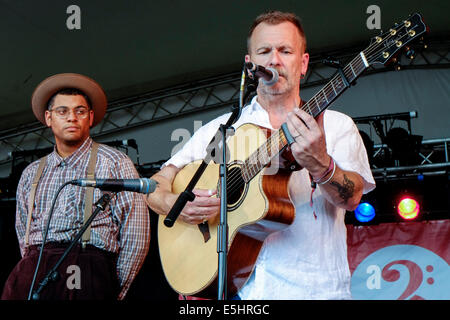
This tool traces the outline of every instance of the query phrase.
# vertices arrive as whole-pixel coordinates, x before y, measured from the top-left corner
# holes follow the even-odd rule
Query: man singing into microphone
[[[258,16],[251,27],[248,38],[248,52],[246,60],[266,68],[274,68],[279,74],[279,80],[272,85],[259,81],[256,97],[245,107],[239,120],[234,124],[236,128],[245,123],[252,123],[270,130],[279,129],[284,122],[295,140],[291,147],[293,156],[303,169],[292,173],[288,186],[290,199],[295,207],[295,220],[288,228],[270,235],[265,241],[249,280],[237,294],[242,299],[350,299],[350,275],[347,258],[346,231],[344,220],[345,211],[355,209],[363,193],[374,189],[374,182],[367,159],[367,154],[357,128],[350,117],[335,111],[326,111],[315,119],[309,114],[301,110],[300,80],[307,72],[309,57],[306,51],[306,38],[299,20],[294,14],[275,11]],[[153,210],[163,215],[168,213],[178,196],[172,193],[171,185],[177,173],[188,163],[205,157],[207,145],[221,124],[226,123],[229,113],[212,121],[200,128],[178,153],[173,156],[153,178],[160,183],[159,190],[148,197],[148,203]],[[215,218],[219,211],[219,198],[211,197],[216,191],[194,189],[195,200],[187,204],[178,219],[188,223],[196,224]],[[316,182],[316,188],[312,187],[312,181]]]
[[[32,97],[32,107],[34,114],[39,121],[51,128],[56,144],[54,151],[47,156],[32,163],[23,171],[17,190],[16,227],[22,258],[11,273],[3,290],[2,299],[27,299],[42,242],[43,233],[55,195],[62,184],[71,180],[83,178],[135,179],[140,178],[131,160],[123,153],[113,148],[94,142],[90,136],[90,129],[101,121],[106,111],[107,101],[104,91],[94,80],[79,74],[66,73],[55,75],[46,79],[37,86]],[[49,282],[40,295],[39,299],[123,299],[142,264],[148,251],[150,230],[148,211],[142,194],[131,192],[117,192],[104,211],[100,211],[84,234],[81,243],[74,247],[58,270],[60,279],[54,282]],[[95,208],[94,204],[101,198],[103,192],[97,189],[68,185],[59,194],[53,213],[34,289],[58,260],[66,248]]]

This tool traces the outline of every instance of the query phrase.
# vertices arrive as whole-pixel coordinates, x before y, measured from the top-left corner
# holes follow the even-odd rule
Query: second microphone
[[[147,194],[154,192],[158,184],[156,181],[148,178],[141,178],[139,179],[79,179],[73,180],[69,183],[75,185],[86,187],[93,187],[98,188],[105,191],[117,192],[124,191],[129,191]]]

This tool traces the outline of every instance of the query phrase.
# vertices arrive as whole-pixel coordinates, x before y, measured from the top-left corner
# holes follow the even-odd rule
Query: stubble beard
[[[259,83],[258,90],[258,94],[261,95],[265,96],[269,98],[272,96],[275,98],[281,96],[283,96],[289,94],[293,91],[294,87],[294,84],[286,79],[286,82],[285,82],[280,85],[278,83],[272,86],[269,86],[265,85],[261,82]]]

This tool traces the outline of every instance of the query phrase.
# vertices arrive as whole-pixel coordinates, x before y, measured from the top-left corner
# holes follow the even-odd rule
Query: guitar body
[[[265,175],[268,169],[264,169],[243,186],[238,193],[231,197],[227,192],[228,202],[228,246],[227,285],[229,297],[234,295],[246,282],[250,276],[262,245],[267,236],[288,226],[294,220],[295,211],[288,194],[288,184],[291,171],[280,170],[276,175]],[[162,266],[166,277],[169,283],[174,290],[183,295],[194,295],[198,297],[211,298],[217,297],[218,258],[217,249],[217,227],[219,223],[219,216],[201,226],[193,225],[177,220],[172,228],[168,228],[163,224],[164,216],[160,216],[158,226],[158,239]],[[230,158],[228,164],[229,175],[228,182],[230,187],[235,180],[233,174],[239,173],[241,163],[263,143],[267,140],[266,131],[252,124],[245,124],[236,130],[235,135],[229,138],[228,143]],[[218,190],[219,186],[219,164],[210,163],[195,188]],[[201,162],[187,164],[177,175],[173,183],[173,193],[179,193],[183,192]]]

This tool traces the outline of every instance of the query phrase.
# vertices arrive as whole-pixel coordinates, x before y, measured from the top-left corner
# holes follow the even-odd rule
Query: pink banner
[[[358,226],[348,225],[348,254],[350,269],[352,274],[351,287],[353,298],[358,300],[425,299],[450,299],[450,270],[449,266],[450,256],[450,220],[436,220],[434,221],[391,223],[369,226]]]

